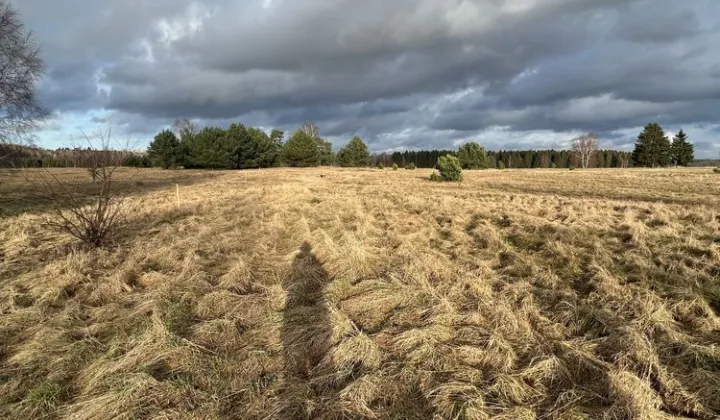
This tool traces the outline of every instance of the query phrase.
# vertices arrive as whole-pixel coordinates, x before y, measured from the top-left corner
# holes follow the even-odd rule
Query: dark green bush
[[[499,161],[497,164],[497,169],[503,170],[504,168],[505,170],[505,165],[503,161]]]
[[[719,167],[717,168],[716,168],[712,171],[714,171],[714,173],[720,174],[720,167]]]
[[[377,169],[384,170],[384,168],[385,168],[383,163],[381,161],[379,164],[378,162]]]

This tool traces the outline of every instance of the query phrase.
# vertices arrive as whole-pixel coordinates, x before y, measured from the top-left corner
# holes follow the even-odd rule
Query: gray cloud
[[[633,142],[627,132],[653,120],[669,127],[702,127],[720,118],[719,24],[710,17],[720,14],[720,5],[714,0],[679,2],[668,0],[430,0],[365,1],[283,0],[178,0],[73,0],[58,2],[23,0],[15,4],[40,41],[49,69],[41,88],[44,102],[58,113],[103,112],[103,119],[145,137],[182,116],[208,124],[225,124],[231,121],[292,130],[305,121],[317,121],[323,134],[339,144],[355,133],[364,137],[374,150],[429,147],[454,147],[455,142],[476,138],[492,148],[517,148],[544,145],[559,147],[577,131],[594,130],[606,135],[606,144],[625,147]],[[710,130],[699,129],[699,156],[713,154],[717,147]]]

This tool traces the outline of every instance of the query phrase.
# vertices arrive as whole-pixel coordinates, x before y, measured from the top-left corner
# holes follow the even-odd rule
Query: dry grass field
[[[429,170],[350,170],[323,168],[232,172],[144,171],[134,178],[129,225],[108,247],[86,251],[71,238],[41,227],[43,206],[25,206],[21,196],[29,191],[18,177],[0,186],[0,348],[0,418],[89,420],[120,419],[710,419],[720,417],[720,176],[707,169],[657,170],[519,170],[466,172],[463,184],[428,182]],[[88,176],[81,171],[57,171],[59,177]]]

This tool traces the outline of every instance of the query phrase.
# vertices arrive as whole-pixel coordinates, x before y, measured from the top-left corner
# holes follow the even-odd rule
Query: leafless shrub
[[[88,246],[99,247],[105,243],[127,223],[126,214],[127,192],[119,189],[116,175],[121,166],[123,154],[111,150],[112,130],[98,131],[92,136],[84,135],[91,151],[91,160],[87,171],[92,179],[91,183],[81,180],[72,181],[62,180],[50,169],[41,170],[37,177],[27,177],[40,185],[39,198],[49,202],[52,210],[45,218],[44,225],[73,236]]]

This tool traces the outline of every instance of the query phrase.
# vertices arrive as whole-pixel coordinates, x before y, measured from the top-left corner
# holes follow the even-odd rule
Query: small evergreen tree
[[[337,158],[340,165],[344,167],[360,167],[367,166],[370,156],[366,145],[359,137],[355,136],[348,144],[338,152]]]
[[[415,170],[416,168],[416,166],[414,162],[410,162],[405,168],[407,170]]]
[[[454,181],[459,182],[463,180],[462,167],[458,158],[451,155],[445,155],[438,158],[437,165],[438,173],[433,173],[431,176],[431,180],[444,181]]]
[[[155,137],[148,147],[148,158],[156,165],[166,169],[173,167],[176,165],[179,155],[179,141],[173,132],[169,130],[165,130],[155,136]]]
[[[315,138],[310,136],[302,130],[297,130],[283,146],[283,156],[287,164],[292,167],[307,167],[319,165],[319,154],[318,145]]]
[[[226,130],[218,127],[206,127],[197,134],[194,138],[190,155],[193,161],[194,166],[201,168],[228,169],[232,168],[237,150],[238,146],[232,137],[227,134]]]
[[[470,142],[461,146],[458,151],[457,156],[463,169],[487,169],[487,155],[485,149],[476,142]]]
[[[274,141],[262,130],[255,128],[247,128],[241,124],[232,124],[226,132],[227,139],[230,144],[231,154],[232,168],[238,169],[259,168],[271,167],[276,163],[279,157],[279,145]]]
[[[656,123],[652,123],[645,126],[643,130],[638,137],[632,156],[632,159],[635,166],[644,166],[648,167],[667,166],[671,160],[671,146],[670,142],[665,136],[663,129]]]
[[[505,168],[505,165],[503,161],[501,160],[497,162],[497,169],[502,170],[506,169]]]
[[[318,164],[326,166],[328,165],[332,165],[333,163],[332,143],[326,141],[321,138],[317,137],[315,139],[318,151]]]
[[[675,165],[686,166],[694,160],[694,147],[688,140],[686,133],[682,130],[680,130],[673,139],[671,147],[672,161]]]
[[[397,164],[398,163],[393,163],[392,168],[394,170],[398,170],[399,168]]]

